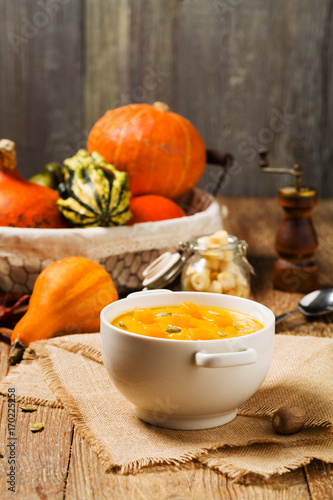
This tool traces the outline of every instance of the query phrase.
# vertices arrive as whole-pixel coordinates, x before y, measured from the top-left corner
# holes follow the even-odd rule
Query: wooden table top
[[[29,430],[30,422],[36,421],[33,414],[16,411],[16,493],[7,490],[7,477],[9,467],[6,458],[7,403],[3,402],[1,407],[0,452],[3,456],[0,460],[0,490],[2,499],[23,498],[27,500],[38,499],[130,499],[188,499],[203,500],[220,498],[225,499],[333,499],[333,464],[327,464],[317,460],[292,472],[267,479],[251,476],[235,481],[194,461],[180,467],[171,466],[163,470],[159,467],[134,475],[121,475],[116,472],[104,473],[100,460],[72,422],[67,410],[39,407],[39,416],[48,432],[38,433],[38,442]],[[274,243],[275,235],[282,213],[275,199],[259,198],[223,198],[222,202],[229,209],[229,215],[225,222],[225,227],[230,233],[246,240],[249,245],[249,260],[258,268],[262,264],[262,272],[270,273],[274,257]],[[333,200],[321,200],[312,215],[322,248],[319,252],[319,263],[324,260],[326,270],[320,284],[333,286],[333,247],[332,242]],[[8,373],[8,361],[9,344],[4,337],[0,337],[0,380]],[[256,282],[262,274],[257,272],[253,290],[254,297],[258,299]],[[332,314],[322,321],[333,322]],[[259,237],[265,229],[265,243]],[[298,314],[298,323],[305,320]],[[297,303],[298,296],[291,300]]]

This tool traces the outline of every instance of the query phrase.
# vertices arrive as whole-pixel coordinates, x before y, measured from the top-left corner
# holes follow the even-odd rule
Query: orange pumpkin
[[[3,138],[0,142],[0,226],[30,227],[37,228],[56,228],[67,227],[65,220],[60,213],[56,202],[59,197],[56,191],[44,186],[29,181],[23,178],[16,169],[16,162],[15,143]]]
[[[158,195],[144,195],[140,196],[132,197],[130,201],[130,210],[132,214],[132,217],[126,225],[132,225],[136,223],[159,221],[178,218],[186,216],[186,215],[182,208],[173,201],[165,197]]]
[[[26,347],[33,341],[48,339],[61,334],[99,332],[100,312],[104,307],[118,298],[118,294],[111,277],[103,267],[89,259],[76,256],[70,256],[54,262],[46,267],[37,277],[30,300],[28,310],[16,325],[13,331],[11,339],[11,349],[9,359],[12,365],[17,363],[21,358]]]
[[[206,163],[206,153],[204,141],[194,126],[185,118],[168,110],[168,106],[162,103],[155,103],[154,105],[142,104],[132,104],[111,110],[96,122],[91,131],[88,138],[88,148],[90,152],[96,151],[102,155],[108,163],[112,164],[119,170],[126,171],[129,179],[130,189],[133,195],[156,194],[175,199],[190,191],[197,183],[203,174]]]

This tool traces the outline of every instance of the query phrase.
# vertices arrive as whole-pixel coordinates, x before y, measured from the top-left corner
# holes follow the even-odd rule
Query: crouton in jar
[[[183,291],[194,291],[220,293],[248,298],[250,295],[250,275],[255,272],[246,257],[247,246],[246,242],[228,234],[225,230],[221,230],[209,235],[201,236],[192,242],[191,246],[194,253],[188,260],[183,268],[181,282]]]

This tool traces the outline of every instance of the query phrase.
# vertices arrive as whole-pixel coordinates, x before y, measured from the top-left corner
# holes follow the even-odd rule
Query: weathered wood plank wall
[[[290,183],[290,179],[261,174],[257,166],[256,147],[268,146],[271,162],[278,166],[291,166],[296,162],[301,163],[306,171],[305,182],[317,186],[321,196],[333,196],[333,0],[206,0],[62,0],[0,0],[0,136],[11,138],[17,142],[21,172],[27,177],[38,171],[46,161],[62,159],[84,146],[91,126],[107,109],[133,102],[166,101],[173,110],[189,118],[202,134],[208,147],[231,152],[235,157],[235,164],[221,190],[224,194],[275,195],[278,186]],[[209,166],[199,185],[211,192],[216,181],[216,170]]]
[[[29,0],[0,0],[0,136],[12,139],[17,143],[20,172],[27,177],[39,171],[45,162],[54,159],[61,160],[75,148],[80,139],[83,117],[83,67],[84,59],[82,51],[83,39],[83,14],[81,1],[63,0],[34,2]]]

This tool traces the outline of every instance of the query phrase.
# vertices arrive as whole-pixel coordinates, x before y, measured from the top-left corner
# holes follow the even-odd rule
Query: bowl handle
[[[255,349],[251,348],[243,347],[239,351],[235,352],[219,353],[209,354],[204,351],[195,353],[195,362],[197,366],[210,368],[229,367],[247,365],[256,363],[257,359],[257,353]]]
[[[152,290],[144,290],[130,293],[126,298],[132,298],[136,296],[138,297],[142,297],[144,295],[152,295],[169,293],[173,293],[172,290],[168,289],[156,289]]]

